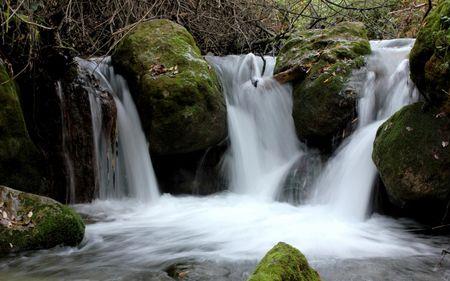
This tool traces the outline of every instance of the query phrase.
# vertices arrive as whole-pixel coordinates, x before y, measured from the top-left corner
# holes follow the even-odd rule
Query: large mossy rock
[[[38,193],[46,193],[47,181],[45,177],[46,167],[44,157],[30,139],[25,123],[19,99],[18,90],[14,82],[9,76],[4,63],[0,59],[0,184],[6,185],[23,187],[27,191],[32,191]]]
[[[450,0],[442,0],[437,7],[432,10],[425,20],[425,24],[418,34],[415,44],[410,54],[410,59],[411,77],[414,82],[420,91],[426,98],[429,103],[437,105],[448,99],[450,95]]]
[[[184,153],[202,150],[220,142],[226,135],[226,112],[225,105],[217,77],[214,72],[203,58],[193,38],[185,28],[168,20],[153,20],[141,24],[122,41],[113,54],[113,63],[117,70],[126,77],[133,91],[133,95],[141,118],[144,130],[149,141],[152,152],[162,155]]]
[[[301,140],[306,141],[308,145],[317,147],[323,150],[329,150],[334,136],[340,136],[351,120],[355,116],[356,104],[359,93],[358,87],[349,83],[353,70],[361,68],[365,63],[364,56],[371,52],[370,45],[363,24],[346,22],[328,29],[303,31],[295,34],[289,39],[281,50],[277,60],[275,73],[280,73],[295,68],[295,76],[293,97],[294,101],[293,116],[298,136]]]
[[[423,110],[423,103],[417,103],[405,107],[390,118],[379,129],[374,144],[373,159],[377,167],[390,199],[397,206],[407,210],[407,214],[418,218],[430,223],[438,223],[445,219],[444,217],[450,198],[450,118],[446,117],[436,109]]]
[[[310,267],[304,255],[297,249],[285,243],[280,242],[271,249],[260,262],[254,272],[247,281],[320,281],[320,277],[316,271]]]
[[[59,245],[76,246],[81,242],[84,236],[85,227],[81,217],[70,208],[59,203],[49,198],[22,192],[8,188],[0,185],[0,256],[8,253],[26,250],[44,249],[53,247]]]

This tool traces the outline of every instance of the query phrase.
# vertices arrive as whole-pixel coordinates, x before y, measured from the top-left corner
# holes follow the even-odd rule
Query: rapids
[[[293,166],[300,158],[312,154],[297,139],[292,118],[291,86],[281,86],[271,79],[275,58],[266,57],[266,68],[260,57],[252,56],[206,57],[220,76],[227,104],[230,140],[231,146],[225,156],[224,169],[229,182],[229,191],[204,197],[159,195],[150,161],[132,149],[146,149],[146,143],[126,84],[120,76],[114,75],[111,66],[93,61],[83,61],[86,67],[90,67],[104,84],[114,90],[119,111],[119,132],[124,156],[129,157],[124,163],[126,173],[140,172],[147,175],[133,176],[133,181],[118,193],[107,189],[94,203],[74,206],[88,221],[84,242],[78,248],[57,248],[14,255],[0,260],[0,279],[15,280],[173,280],[168,275],[170,265],[185,265],[196,278],[185,280],[246,280],[260,258],[277,242],[284,241],[300,249],[325,280],[450,280],[450,266],[448,260],[440,264],[440,252],[450,241],[450,237],[428,236],[420,233],[421,226],[412,221],[387,217],[371,213],[370,206],[373,181],[377,173],[370,157],[372,144],[378,126],[399,108],[418,99],[415,88],[410,80],[407,57],[413,41],[408,40],[372,41],[373,54],[369,57],[362,83],[364,90],[358,106],[359,118],[356,130],[341,146],[319,174],[308,197],[285,200],[307,202],[298,206],[276,200],[285,187]],[[141,196],[149,196],[151,203],[139,200]],[[304,194],[293,192],[292,197]]]

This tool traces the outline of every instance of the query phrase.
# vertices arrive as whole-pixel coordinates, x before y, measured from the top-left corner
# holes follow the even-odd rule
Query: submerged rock
[[[334,137],[340,137],[343,131],[355,115],[356,103],[360,90],[349,82],[353,70],[361,68],[365,63],[364,56],[371,52],[370,45],[363,24],[347,22],[339,24],[332,28],[320,30],[310,30],[296,33],[289,39],[281,50],[277,60],[275,74],[294,70],[295,75],[290,75],[294,85],[293,100],[294,98],[293,116],[298,136],[302,140],[306,141],[308,145],[320,148],[323,151],[330,151]]]
[[[28,190],[32,189],[35,193],[45,193],[48,185],[46,174],[46,169],[44,157],[31,140],[28,134],[18,94],[18,90],[14,82],[8,74],[4,63],[0,59],[0,159],[0,184],[17,186]]]
[[[394,204],[406,210],[406,213],[430,223],[438,223],[449,219],[447,211],[450,200],[450,119],[444,115],[437,109],[423,110],[423,103],[417,103],[405,107],[389,119],[379,128],[374,144],[374,148],[372,156],[377,167],[390,199]]]
[[[425,24],[418,34],[415,44],[410,54],[410,59],[411,77],[414,82],[420,91],[429,103],[437,105],[449,98],[450,94],[450,5],[450,1],[440,1],[440,4],[432,10],[425,20]]]
[[[22,192],[8,188],[0,185],[0,255],[4,255],[8,253],[26,250],[44,249],[53,247],[59,245],[76,246],[82,241],[84,234],[85,226],[79,215],[69,208],[49,198]]]
[[[250,277],[247,281],[320,281],[320,276],[316,271],[310,267],[304,255],[297,249],[281,241],[268,252],[258,265],[254,273]]]
[[[214,72],[203,58],[193,38],[185,28],[168,20],[153,20],[141,24],[131,33],[125,37],[114,53],[112,59],[117,71],[124,75],[130,84],[147,138],[150,142],[151,151],[161,155],[187,153],[206,149],[220,142],[226,135],[226,116],[225,103],[220,88],[218,80]]]

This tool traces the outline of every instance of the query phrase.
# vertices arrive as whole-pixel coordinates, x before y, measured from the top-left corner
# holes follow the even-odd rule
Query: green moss
[[[41,176],[43,175],[42,156],[32,142],[27,131],[15,83],[11,80],[3,63],[0,60],[0,162],[0,184],[15,186],[22,188],[28,188],[37,192],[45,188],[45,179]]]
[[[59,203],[49,198],[39,196],[27,193],[20,192],[6,187],[0,186],[0,200],[2,211],[6,211],[9,219],[13,216],[18,219],[8,228],[4,220],[0,226],[0,255],[12,252],[35,249],[39,249],[50,248],[59,245],[76,246],[82,241],[85,227],[81,217],[70,208]]]
[[[450,1],[443,0],[432,10],[425,20],[425,24],[419,32],[414,46],[410,54],[411,77],[421,92],[431,104],[439,104],[448,99],[450,91]]]
[[[298,136],[309,144],[327,151],[331,145],[331,140],[345,128],[354,115],[358,93],[348,83],[353,70],[361,68],[365,63],[365,56],[371,53],[370,46],[364,26],[360,23],[342,23],[332,28],[320,30],[311,30],[294,34],[281,50],[277,59],[276,72],[280,72],[291,68],[300,66],[301,71],[305,71],[304,75],[298,75],[305,78],[294,82],[294,103],[293,114]]]
[[[374,145],[373,159],[380,173],[382,179],[391,198],[400,206],[417,202],[434,202],[442,205],[446,203],[450,194],[450,147],[448,143],[450,139],[450,120],[446,117],[439,117],[440,110],[434,109],[423,111],[424,103],[418,103],[405,107],[385,122],[378,130]]]
[[[250,277],[247,281],[319,281],[320,277],[316,271],[310,267],[304,255],[297,249],[281,241],[268,252],[258,265],[254,273]]]
[[[225,106],[218,80],[214,72],[203,58],[193,38],[182,26],[167,20],[153,20],[138,26],[135,31],[125,38],[113,55],[113,62],[119,71],[124,74],[134,90],[134,94],[146,134],[150,141],[152,151],[162,154],[194,151],[203,149],[220,141],[226,135]],[[154,66],[161,66],[166,70],[159,73],[154,71]]]

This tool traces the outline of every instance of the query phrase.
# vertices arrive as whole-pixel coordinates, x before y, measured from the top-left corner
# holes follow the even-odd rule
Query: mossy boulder
[[[356,103],[359,94],[359,90],[350,80],[353,70],[361,68],[365,63],[364,56],[371,52],[370,45],[363,24],[352,22],[345,22],[328,29],[310,30],[296,33],[289,39],[281,50],[277,60],[275,74],[294,69],[298,72],[295,76],[293,96],[294,101],[293,116],[298,136],[309,145],[329,151],[333,137],[340,135],[355,115]]]
[[[446,0],[442,0],[430,13],[425,20],[425,24],[420,30],[413,48],[410,54],[410,59],[411,77],[414,82],[420,91],[431,104],[437,105],[449,98],[450,92],[450,1]]]
[[[81,217],[70,208],[57,202],[52,199],[28,193],[21,192],[4,186],[0,186],[0,256],[13,252],[27,250],[44,249],[53,247],[59,245],[76,246],[82,241],[84,234],[85,227]]]
[[[319,281],[321,280],[318,273],[310,267],[304,255],[297,249],[285,243],[280,242],[271,249],[260,262],[254,272],[247,281]]]
[[[117,71],[125,76],[131,87],[147,138],[150,142],[152,152],[165,155],[170,154],[186,153],[204,149],[221,141],[226,135],[226,112],[224,99],[222,95],[219,82],[214,72],[204,59],[191,34],[183,27],[168,20],[153,20],[138,25],[121,43],[114,52],[112,59]]]
[[[377,167],[390,199],[396,206],[412,211],[411,215],[428,222],[434,223],[442,220],[450,198],[450,118],[446,117],[438,109],[424,109],[424,103],[417,103],[405,107],[391,117],[379,129],[374,144],[372,157]]]
[[[8,74],[5,64],[0,59],[0,157],[0,184],[6,185],[23,187],[28,191],[32,191],[38,193],[44,193],[47,185],[47,180],[45,177],[45,162],[42,154],[33,143],[30,138],[27,131],[19,99],[18,90],[14,82]]]

